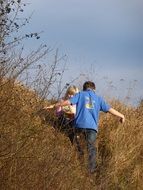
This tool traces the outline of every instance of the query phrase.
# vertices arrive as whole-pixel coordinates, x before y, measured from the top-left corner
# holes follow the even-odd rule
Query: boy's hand
[[[116,110],[112,108],[110,108],[108,112],[109,112],[114,115],[119,117],[120,118],[120,122],[123,123],[125,122],[125,118],[123,114],[122,114]]]
[[[123,123],[125,122],[125,118],[123,114],[123,117],[120,118],[120,122]]]

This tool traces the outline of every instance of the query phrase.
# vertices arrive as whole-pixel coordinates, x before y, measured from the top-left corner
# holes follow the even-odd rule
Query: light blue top
[[[97,95],[96,94],[93,90],[87,89],[89,90],[83,91],[82,91],[76,94],[71,98],[70,97],[70,101],[72,105],[76,104],[77,109],[76,112],[74,124],[75,127],[78,128],[94,129],[94,130],[98,131],[99,111],[107,112],[110,108],[110,106],[105,102],[103,98]]]

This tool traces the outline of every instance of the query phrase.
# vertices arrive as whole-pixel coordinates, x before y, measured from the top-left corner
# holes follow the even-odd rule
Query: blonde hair
[[[79,89],[75,86],[74,85],[69,87],[68,88],[65,94],[64,98],[66,99],[70,98],[67,96],[71,95],[74,95],[79,92]]]

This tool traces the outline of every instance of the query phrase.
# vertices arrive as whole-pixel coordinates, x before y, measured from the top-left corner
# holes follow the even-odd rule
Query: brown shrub
[[[78,190],[83,189],[87,190],[96,189],[115,190],[119,189],[124,190],[128,189],[132,190],[137,189],[141,190],[143,186],[142,177],[143,179],[143,135],[142,114],[143,110],[141,105],[137,109],[127,107],[119,102],[112,102],[113,107],[125,114],[126,118],[125,124],[120,124],[117,118],[107,114],[101,114],[98,138],[96,143],[97,151],[97,162],[98,166],[96,174],[89,176],[86,171],[86,162],[82,166],[77,158],[76,152],[74,146],[71,145],[67,137],[48,124],[39,117],[39,110],[45,103],[40,100],[34,92],[21,85],[16,85],[11,80],[6,83],[1,83],[0,86],[1,89],[0,94],[0,150],[0,189],[29,189],[40,190],[44,189],[53,190],[58,189],[67,190]],[[48,113],[47,117],[51,118]]]

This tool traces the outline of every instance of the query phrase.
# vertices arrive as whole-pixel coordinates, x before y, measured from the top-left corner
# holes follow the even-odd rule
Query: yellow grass
[[[54,119],[53,113],[47,114],[46,116],[46,120],[43,119],[43,112],[40,116],[40,108],[46,104],[40,100],[34,92],[21,85],[18,85],[11,81],[6,82],[1,82],[0,87],[0,189],[5,190],[25,190],[29,189],[38,190],[89,190],[93,189],[102,190],[142,190],[143,186],[143,122],[142,118],[143,110],[143,106],[141,105],[137,108],[127,107],[119,102],[115,101],[110,102],[114,108],[125,114],[126,118],[125,124],[120,124],[117,118],[108,114],[101,114],[98,137],[96,144],[97,150],[97,164],[98,166],[96,174],[89,176],[87,172],[87,163],[81,164],[77,157],[75,147],[71,145],[68,138],[62,133],[56,130],[52,127],[52,123],[47,122],[49,117],[49,121]]]

